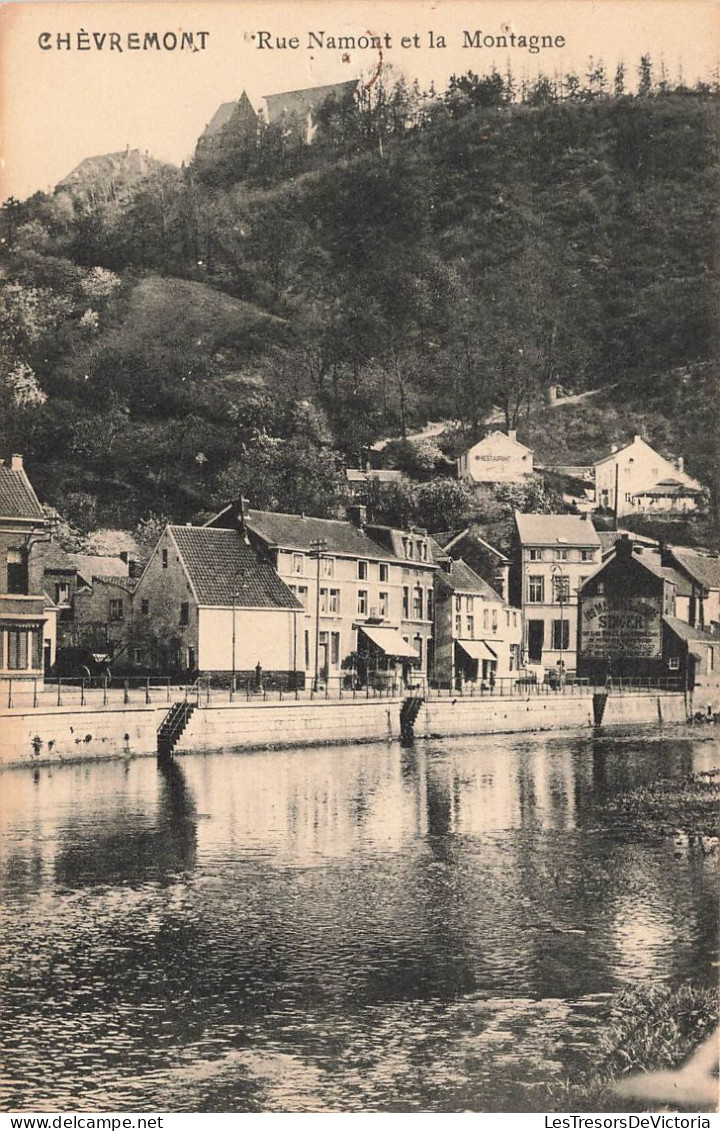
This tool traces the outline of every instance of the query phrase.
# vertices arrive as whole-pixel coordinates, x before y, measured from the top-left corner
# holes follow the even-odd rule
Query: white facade
[[[294,671],[303,668],[302,663],[298,663],[298,637],[296,623],[300,613],[290,609],[249,609],[245,607],[232,608],[222,607],[201,607],[197,609],[198,623],[197,667],[202,670],[219,671],[254,671],[259,663],[263,671]],[[235,640],[233,664],[233,635]]]
[[[521,482],[533,474],[533,452],[517,441],[515,432],[504,433],[499,431],[494,431],[476,444],[458,459],[458,478],[471,485],[487,483],[516,483]]]
[[[676,466],[659,454],[637,434],[630,443],[595,463],[595,506],[611,510],[619,516],[657,511],[681,511],[695,509],[696,503],[691,492],[701,490],[701,484],[686,473],[681,458]],[[673,481],[681,488],[689,488],[688,494],[677,490],[657,490],[657,484]]]

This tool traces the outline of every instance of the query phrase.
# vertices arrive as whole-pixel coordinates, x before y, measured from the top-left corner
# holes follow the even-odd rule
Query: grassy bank
[[[663,1110],[662,1100],[655,1105],[619,1099],[614,1090],[614,1085],[632,1074],[679,1068],[720,1023],[720,994],[717,989],[702,989],[687,985],[676,989],[656,988],[627,991],[611,999],[608,1011],[599,1023],[592,1061],[578,1066],[563,1085],[548,1085],[549,1099],[548,1110],[602,1112]],[[706,1110],[699,1103],[695,1110]]]

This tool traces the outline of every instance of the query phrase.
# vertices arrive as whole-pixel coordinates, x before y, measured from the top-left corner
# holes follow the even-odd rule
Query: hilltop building
[[[300,143],[312,143],[317,127],[317,112],[322,105],[330,100],[340,105],[353,106],[358,84],[357,79],[342,82],[264,96],[267,110],[268,124],[281,126],[285,137]]]
[[[632,441],[621,448],[615,448],[609,455],[595,462],[595,506],[613,511],[616,517],[640,513],[684,513],[695,509],[703,486],[684,471],[684,462],[681,456],[674,465],[659,454],[639,435],[635,435]]]
[[[533,475],[533,452],[517,440],[516,432],[511,430],[506,434],[496,429],[464,453],[457,461],[457,477],[471,487],[481,485],[499,483],[522,483]]]
[[[256,147],[260,123],[260,118],[253,107],[244,89],[239,100],[221,104],[198,140],[195,153],[195,159],[210,155],[225,145],[245,145],[251,148]]]
[[[128,147],[123,151],[84,158],[56,187],[56,192],[68,192],[71,196],[92,202],[122,200],[134,186],[146,176],[168,166],[158,161],[145,152]]]

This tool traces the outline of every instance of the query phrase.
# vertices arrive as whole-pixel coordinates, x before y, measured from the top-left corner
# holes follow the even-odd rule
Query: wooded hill
[[[541,427],[555,458],[574,462],[641,430],[667,454],[685,454],[687,467],[720,497],[718,440],[713,406],[718,403],[716,262],[718,94],[707,87],[674,90],[648,82],[631,96],[604,80],[570,89],[542,79],[519,95],[506,78],[455,78],[443,97],[397,86],[377,92],[359,108],[325,107],[312,145],[285,146],[281,132],[266,128],[253,146],[229,147],[178,171],[160,166],[118,198],[98,199],[66,190],[4,204],[0,448],[24,452],[36,488],[83,530],[99,525],[132,526],[152,512],[193,520],[242,490],[257,505],[329,515],[343,502],[343,466],[358,466],[372,442],[442,416],[457,422],[461,442],[475,440],[492,405],[502,407],[508,425],[542,442]],[[573,392],[600,387],[608,394],[589,403],[591,447],[538,412],[550,382]]]

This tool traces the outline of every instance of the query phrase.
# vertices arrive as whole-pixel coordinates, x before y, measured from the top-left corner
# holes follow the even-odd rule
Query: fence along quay
[[[618,680],[594,687],[586,681],[568,677],[561,686],[499,678],[491,688],[473,684],[456,690],[428,688],[422,685],[407,689],[395,685],[350,687],[328,681],[319,689],[258,688],[251,682],[222,686],[205,677],[185,686],[173,686],[169,680],[138,678],[100,680],[0,681],[0,766],[52,764],[65,761],[158,755],[166,759],[176,754],[222,749],[270,748],[456,735],[523,732],[568,727],[656,722],[680,723],[692,716],[692,704],[676,678]]]

